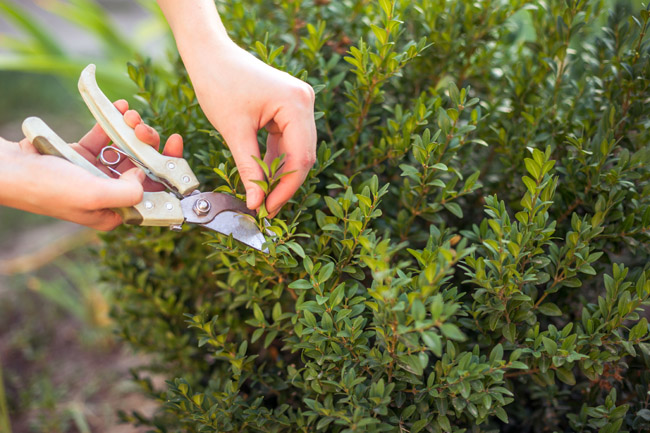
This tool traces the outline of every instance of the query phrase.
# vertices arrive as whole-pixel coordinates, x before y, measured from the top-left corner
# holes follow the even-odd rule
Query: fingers
[[[239,131],[237,135],[224,137],[232,153],[246,191],[246,201],[248,209],[256,209],[260,207],[264,199],[264,193],[262,189],[252,181],[264,179],[263,171],[253,157],[259,158],[260,154],[257,139],[257,134],[255,129],[245,130]]]
[[[136,125],[134,129],[136,137],[141,141],[153,147],[157,150],[159,149],[160,139],[158,132],[150,126],[143,123],[139,123],[141,124]]]
[[[178,134],[172,134],[168,139],[163,149],[163,155],[168,156],[181,158],[183,154],[183,141],[182,137]]]
[[[28,154],[39,154],[38,150],[34,146],[27,138],[25,138],[19,142],[18,145],[22,152]]]
[[[287,124],[278,141],[276,154],[285,153],[285,162],[280,173],[294,172],[283,177],[277,186],[266,199],[266,207],[271,218],[276,215],[284,204],[289,201],[305,180],[316,159],[316,132],[314,121],[309,122],[294,122]]]
[[[81,139],[79,141],[79,145],[86,149],[93,155],[97,155],[101,149],[110,143],[110,139],[103,130],[99,124],[95,124],[91,130]],[[125,100],[118,100],[113,104],[123,115],[128,109],[128,102]]]
[[[84,225],[97,230],[104,231],[109,231],[114,229],[122,223],[122,218],[115,212],[111,210],[107,209],[102,209],[91,213]]]
[[[153,147],[157,150],[159,149],[160,139],[158,132],[150,126],[143,123],[141,116],[136,110],[129,110],[124,113],[124,119],[128,126],[134,129],[136,137],[141,141]]]
[[[143,183],[145,175],[139,168],[134,168],[124,173],[119,179],[92,178],[93,185],[86,185],[81,189],[79,198],[80,206],[88,210],[98,210],[133,206],[141,201],[143,196]]]
[[[158,132],[153,128],[143,123],[140,114],[134,110],[129,110],[124,114],[124,118],[127,125],[134,129],[136,137],[142,142],[151,146],[157,150],[159,149],[160,139]],[[122,162],[115,168],[118,172],[123,173],[133,167],[133,163],[125,157],[123,162]]]
[[[129,126],[134,129],[137,138],[158,150],[160,141],[160,137],[155,129],[143,123],[140,114],[134,110],[128,110],[128,102],[125,100],[119,100],[114,103],[115,106],[124,116],[125,123]],[[102,148],[108,145],[111,141],[98,123],[78,142],[80,146],[87,150],[83,156],[89,155],[96,156]]]
[[[183,151],[183,138],[178,134],[173,134],[166,142],[163,152],[164,155],[174,157],[182,157]],[[150,129],[155,135],[155,140],[156,144],[154,147],[158,148],[160,139],[156,131],[143,124],[139,124],[136,128],[136,136],[142,141],[148,144],[152,144],[153,140],[147,141],[145,134],[149,134],[150,139],[154,137],[146,128]],[[163,185],[146,177],[142,183],[145,191],[162,191],[166,189]],[[118,167],[118,171],[122,172],[132,166],[131,161],[126,161]],[[140,173],[144,174],[141,170]]]
[[[124,114],[124,119],[128,126],[132,128],[134,128],[139,124],[142,122],[141,116],[140,115],[137,111],[133,110],[127,110]]]
[[[144,171],[137,167],[133,167],[122,174],[119,179],[123,181],[134,182],[138,184],[142,184],[146,178]],[[137,200],[135,204],[139,203],[141,196],[138,201]],[[128,205],[131,206],[133,205]]]

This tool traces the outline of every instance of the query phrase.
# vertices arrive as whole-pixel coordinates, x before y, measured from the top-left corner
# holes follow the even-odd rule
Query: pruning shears
[[[136,137],[134,130],[127,125],[122,115],[98,87],[95,76],[96,65],[91,64],[82,71],[78,85],[81,96],[92,114],[113,143],[99,151],[98,160],[111,169],[126,158],[142,169],[149,178],[164,185],[169,191],[144,192],[143,200],[133,207],[114,209],[126,224],[146,226],[167,226],[173,230],[181,230],[183,223],[197,224],[233,238],[262,252],[265,239],[254,219],[254,213],[246,207],[244,202],[232,196],[221,193],[198,191],[199,182],[185,159],[162,155]],[[109,177],[78,153],[39,118],[30,116],[23,123],[22,128],[25,135],[41,153],[61,157],[100,177]],[[109,154],[114,156],[109,161]]]

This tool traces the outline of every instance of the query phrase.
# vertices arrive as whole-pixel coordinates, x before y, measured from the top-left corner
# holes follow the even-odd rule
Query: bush
[[[105,236],[106,278],[118,283],[114,313],[125,341],[151,356],[151,365],[133,373],[143,389],[165,406],[153,419],[134,412],[123,417],[161,432],[296,431],[445,432],[641,431],[649,428],[650,343],[644,309],[650,295],[650,148],[646,105],[650,97],[650,55],[647,37],[649,11],[634,12],[632,4],[582,0],[516,1],[281,1],[230,1],[221,8],[232,36],[268,63],[308,81],[316,89],[320,143],[317,162],[304,186],[269,228],[277,235],[267,255],[245,248],[225,237],[188,227],[180,234],[163,229],[127,227]],[[175,82],[159,83],[146,64],[130,65],[129,72],[149,106],[145,118],[165,135],[180,131],[186,138],[186,154],[206,187],[241,195],[243,190],[230,154],[201,112],[180,62]],[[166,390],[153,386],[150,371],[170,378]]]

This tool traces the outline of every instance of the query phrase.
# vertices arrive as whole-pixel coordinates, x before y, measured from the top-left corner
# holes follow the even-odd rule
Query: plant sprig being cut
[[[282,154],[278,157],[274,158],[270,166],[260,159],[252,155],[252,157],[257,163],[263,171],[265,178],[264,180],[251,180],[262,189],[266,197],[268,197],[278,184],[283,177],[296,171],[281,172],[284,165],[285,154]],[[268,212],[266,209],[266,204],[263,203],[258,212],[258,221],[260,221],[268,216]]]

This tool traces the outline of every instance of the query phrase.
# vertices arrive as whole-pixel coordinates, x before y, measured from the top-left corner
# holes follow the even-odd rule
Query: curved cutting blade
[[[232,235],[234,239],[268,254],[268,249],[261,249],[266,239],[256,225],[253,212],[247,208],[244,202],[232,196],[221,193],[200,193],[196,192],[181,199],[181,206],[186,222],[197,224],[226,235]]]
[[[206,224],[201,225],[226,235],[232,235],[234,239],[263,252],[268,254],[268,249],[262,248],[265,241],[265,237],[259,230],[252,217],[234,212],[229,211],[225,211],[218,214],[213,220]]]

